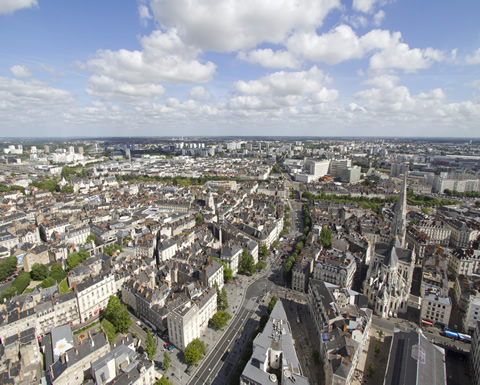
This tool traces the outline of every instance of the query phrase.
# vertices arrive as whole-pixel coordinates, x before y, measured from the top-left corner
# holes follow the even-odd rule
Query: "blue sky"
[[[94,1],[0,0],[0,136],[141,136],[236,135],[394,136],[480,137],[480,2],[472,0],[457,3],[445,1],[430,2],[409,0],[212,0],[208,1],[182,0]]]

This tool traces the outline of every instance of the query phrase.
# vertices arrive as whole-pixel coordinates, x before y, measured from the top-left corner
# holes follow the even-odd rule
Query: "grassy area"
[[[100,323],[102,321],[98,320],[94,322],[72,333],[75,335],[79,334],[96,325]]]
[[[24,292],[23,294],[27,294],[33,292],[34,290],[34,288],[27,288]]]
[[[69,289],[67,280],[65,280],[61,282],[59,286],[60,293],[66,293],[71,290]]]

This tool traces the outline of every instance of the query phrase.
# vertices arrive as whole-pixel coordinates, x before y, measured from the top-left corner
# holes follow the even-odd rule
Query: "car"
[[[189,377],[191,374],[190,370],[186,369],[184,372],[185,372],[185,375],[186,373]]]
[[[137,321],[136,324],[139,326],[141,326],[141,321]]]
[[[171,351],[174,349],[174,345],[173,344],[169,344],[167,348],[170,352]]]
[[[167,342],[164,344],[164,348],[167,348],[170,344],[171,343]]]

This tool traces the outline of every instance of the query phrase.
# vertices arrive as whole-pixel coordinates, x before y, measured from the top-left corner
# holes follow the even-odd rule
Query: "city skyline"
[[[480,137],[477,127],[480,116],[480,31],[476,19],[480,6],[474,3],[462,8],[452,3],[418,4],[412,1],[365,0],[279,1],[214,1],[203,4],[195,1],[163,0],[116,2],[55,3],[39,0],[0,2],[0,34],[10,37],[1,43],[0,72],[0,136],[7,137],[103,137],[143,136],[170,137],[213,136],[378,137]]]

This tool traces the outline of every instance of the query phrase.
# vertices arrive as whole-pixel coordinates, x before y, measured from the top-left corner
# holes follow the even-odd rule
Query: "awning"
[[[425,320],[422,320],[422,323],[429,326],[433,326],[433,323],[429,321]]]

